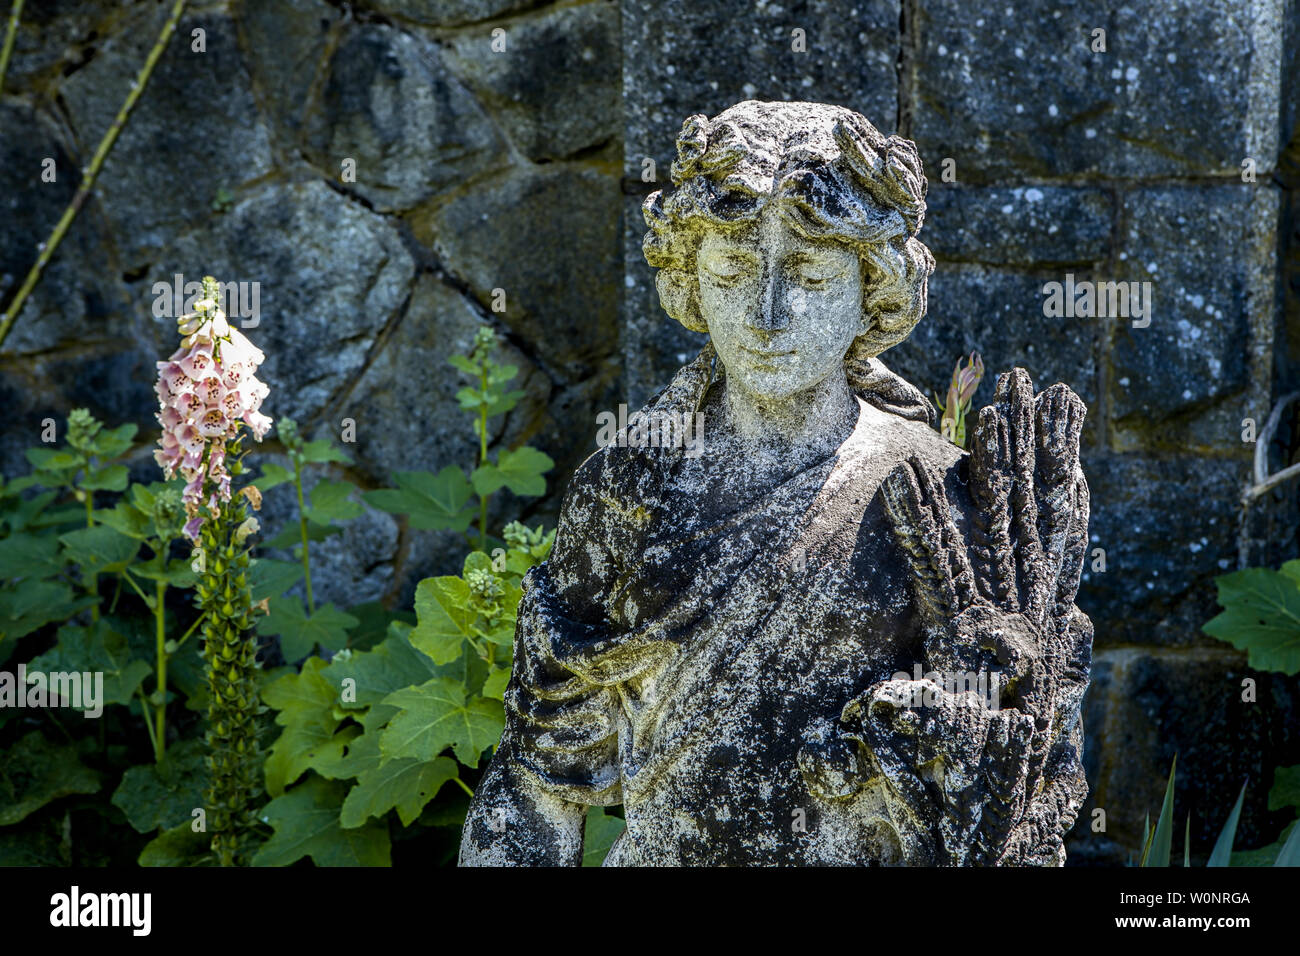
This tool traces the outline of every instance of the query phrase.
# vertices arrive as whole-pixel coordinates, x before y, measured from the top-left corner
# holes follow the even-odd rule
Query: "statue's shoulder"
[[[965,463],[970,456],[967,452],[941,436],[937,430],[927,423],[882,410],[865,401],[861,405],[860,421],[852,443],[853,466],[864,471],[876,482],[882,481],[897,466],[911,459],[920,459],[932,473],[950,476],[945,482],[959,486],[964,483]]]
[[[597,419],[597,450],[578,467],[569,483],[576,492],[610,498],[642,498],[654,494],[661,484],[662,474],[680,456],[694,457],[701,452],[705,438],[702,405],[713,378],[713,350],[709,345],[677,372],[671,382],[633,412],[621,405],[617,411],[602,411]]]

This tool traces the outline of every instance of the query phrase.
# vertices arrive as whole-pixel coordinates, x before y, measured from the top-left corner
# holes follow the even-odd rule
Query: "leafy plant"
[[[505,385],[519,374],[516,365],[499,365],[492,356],[498,346],[496,334],[486,326],[478,329],[470,354],[450,356],[449,363],[472,378],[473,383],[456,393],[460,407],[473,415],[472,427],[478,443],[476,466],[468,473],[456,466],[447,466],[433,476],[426,472],[398,472],[394,477],[398,488],[372,491],[363,496],[366,502],[383,511],[409,516],[411,528],[426,530],[450,529],[464,533],[478,516],[478,550],[488,551],[488,505],[493,494],[505,487],[520,497],[539,497],[545,493],[545,475],[555,464],[546,454],[529,446],[501,450],[493,461],[489,453],[489,420],[513,409],[525,393],[521,390],[505,390]],[[469,503],[477,496],[477,509]]]
[[[348,631],[360,623],[358,618],[329,604],[316,608],[314,600],[310,563],[310,542],[323,540],[341,530],[335,523],[356,518],[364,512],[361,504],[350,499],[355,487],[347,481],[319,480],[310,493],[310,505],[304,495],[304,473],[308,465],[349,464],[351,459],[326,438],[305,442],[294,419],[282,418],[277,429],[293,468],[292,472],[274,463],[265,463],[255,485],[262,493],[287,482],[294,484],[298,507],[297,535],[289,525],[267,542],[267,546],[280,548],[292,546],[300,562],[301,574],[286,576],[280,583],[286,588],[301,579],[304,584],[306,608],[294,598],[272,601],[269,614],[258,622],[259,634],[279,637],[283,655],[287,661],[300,661],[318,646],[333,651],[344,649],[348,640]]]
[[[503,726],[502,696],[510,674],[512,641],[523,574],[548,556],[554,534],[511,521],[493,538],[482,521],[492,467],[515,480],[515,493],[543,494],[545,455],[528,482],[509,451],[488,455],[483,439],[492,416],[507,411],[520,396],[502,388],[515,372],[490,363],[487,335],[465,361],[476,369],[477,383],[463,398],[480,444],[475,466],[483,496],[460,468],[459,507],[439,498],[439,477],[425,472],[404,472],[383,502],[410,506],[409,526],[453,527],[436,517],[453,513],[466,531],[477,512],[479,539],[493,547],[468,553],[460,574],[427,579],[417,587],[415,612],[369,603],[341,609],[314,603],[310,548],[360,513],[354,487],[336,472],[349,459],[328,440],[305,441],[291,421],[278,424],[291,469],[264,463],[255,489],[293,482],[299,515],[269,543],[296,549],[296,563],[253,557],[239,531],[246,526],[241,496],[200,529],[202,561],[184,549],[182,480],[131,485],[122,458],[130,449],[134,425],[111,430],[78,411],[64,446],[33,449],[33,474],[0,482],[0,663],[13,654],[33,669],[102,672],[104,717],[66,725],[53,709],[0,709],[0,863],[203,865],[228,860],[282,866],[309,857],[318,865],[381,865],[417,846],[420,860],[454,861],[468,800]],[[253,819],[234,820],[237,838],[213,848],[213,811],[223,800],[260,789],[270,798]],[[589,815],[584,863],[598,866],[623,824],[616,814],[594,807]],[[300,667],[260,668],[246,625],[259,606],[258,633],[278,637],[287,660],[304,659]],[[244,472],[237,446],[224,461],[234,475]],[[305,493],[313,466],[332,470]],[[255,719],[263,701],[275,714],[275,725]],[[193,586],[202,614],[178,598]],[[202,739],[201,714],[210,713],[211,746]],[[199,632],[209,653],[210,674],[193,638]],[[306,600],[290,595],[301,581]]]
[[[1249,666],[1257,670],[1279,672],[1290,677],[1300,672],[1300,559],[1284,562],[1279,570],[1264,568],[1246,568],[1216,578],[1218,601],[1223,610],[1203,626],[1204,632],[1247,653]],[[1233,865],[1300,865],[1300,828],[1293,819],[1274,844],[1255,850],[1232,853]],[[1275,768],[1273,787],[1268,795],[1270,811],[1291,807],[1300,809],[1300,767]]]
[[[940,431],[942,436],[962,448],[966,447],[966,418],[984,372],[984,365],[978,353],[973,351],[969,357],[967,366],[963,367],[963,360],[959,359],[955,367],[945,403],[935,394],[935,402],[941,414]]]
[[[1247,652],[1249,665],[1256,670],[1280,672],[1291,677],[1300,672],[1300,560],[1290,560],[1277,571],[1266,568],[1248,568],[1217,577],[1218,601],[1224,610],[1203,626],[1205,633]]]
[[[1233,853],[1232,849],[1247,787],[1244,783],[1233,808],[1218,836],[1207,863],[1207,867],[1223,867],[1234,865],[1300,866],[1300,829],[1293,821],[1276,844],[1258,850]],[[1155,827],[1151,827],[1149,817],[1144,822],[1144,839],[1138,867],[1166,867],[1170,865],[1172,836],[1174,827],[1173,810],[1176,763],[1176,757],[1171,768],[1161,809]],[[1270,809],[1280,809],[1286,806],[1300,808],[1300,766],[1277,770],[1269,802]],[[1190,826],[1191,816],[1189,812],[1184,829],[1183,866],[1190,866]]]
[[[393,615],[376,646],[339,649],[328,662],[309,656],[299,672],[281,677],[263,693],[281,729],[266,762],[266,790],[272,798],[262,816],[275,832],[254,858],[255,865],[287,865],[308,856],[318,865],[384,865],[391,861],[396,841],[433,846],[445,862],[454,859],[464,815],[485,755],[498,741],[504,725],[502,698],[510,675],[512,646],[523,575],[548,556],[555,533],[510,521],[497,539],[488,536],[487,499],[503,486],[520,495],[543,495],[550,458],[529,448],[501,452],[493,462],[487,450],[488,420],[511,409],[523,393],[502,390],[518,370],[491,361],[496,336],[482,329],[469,356],[453,356],[451,363],[477,380],[458,395],[479,443],[476,467],[470,473],[451,465],[437,473],[405,472],[395,475],[398,488],[367,492],[365,502],[391,513],[406,515],[412,528],[468,530],[477,512],[479,549],[467,554],[460,574],[425,579],[416,589],[414,622]],[[622,826],[620,818],[595,809],[589,816],[586,861],[598,864]]]

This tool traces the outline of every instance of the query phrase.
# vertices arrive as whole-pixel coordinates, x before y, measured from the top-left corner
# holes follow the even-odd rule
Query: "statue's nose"
[[[780,291],[779,270],[770,267],[765,270],[761,300],[751,323],[752,327],[761,332],[774,332],[782,330],[788,326],[789,318],[781,300]]]

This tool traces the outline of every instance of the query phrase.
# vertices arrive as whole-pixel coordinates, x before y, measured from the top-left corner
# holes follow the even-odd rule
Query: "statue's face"
[[[768,206],[755,226],[736,232],[714,230],[702,241],[697,260],[701,310],[715,348],[729,378],[756,397],[782,399],[811,389],[832,374],[843,375],[843,359],[854,338],[866,330],[861,304],[863,292],[859,256],[848,246],[832,242],[812,242],[791,229],[772,206]]]

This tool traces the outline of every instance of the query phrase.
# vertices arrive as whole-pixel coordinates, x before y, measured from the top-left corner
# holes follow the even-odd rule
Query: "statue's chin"
[[[766,403],[774,403],[810,401],[816,388],[826,379],[828,375],[810,376],[803,370],[804,374],[794,374],[794,370],[789,368],[758,369],[746,368],[737,374],[728,369],[728,379],[735,381],[750,398]]]

